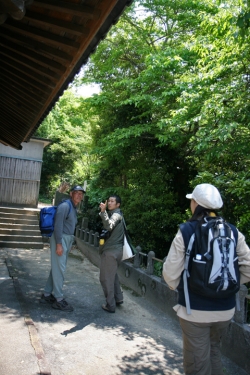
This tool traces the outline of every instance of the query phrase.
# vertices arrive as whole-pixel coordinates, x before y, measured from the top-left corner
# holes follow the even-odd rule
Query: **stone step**
[[[2,212],[0,209],[0,219],[7,219],[11,218],[22,219],[35,220],[39,220],[39,218],[37,214],[36,213],[33,215],[28,215],[25,213],[24,212],[20,213]]]
[[[10,225],[15,224],[21,224],[34,225],[38,225],[39,223],[38,219],[36,218],[30,219],[26,217],[22,218],[11,217],[9,218],[5,218],[0,215],[0,225],[5,223]]]
[[[37,223],[32,225],[28,224],[13,224],[12,222],[11,226],[9,223],[1,223],[0,221],[0,227],[3,229],[19,230],[32,230],[39,229],[39,225]]]
[[[0,242],[5,241],[19,241],[23,242],[26,241],[31,243],[32,242],[37,242],[42,241],[42,239],[41,234],[37,236],[34,236],[22,234],[21,235],[15,234],[10,235],[0,234]]]
[[[31,209],[19,208],[5,207],[1,207],[0,205],[0,212],[6,213],[17,214],[24,214],[28,216],[34,216],[39,214],[40,210],[41,209]]]
[[[44,242],[40,232],[39,225],[39,209],[29,209],[4,207],[0,207],[0,247],[13,248],[35,248],[42,249]]]
[[[3,248],[17,248],[42,249],[44,245],[43,246],[43,242],[30,242],[10,241],[1,241],[0,243],[0,247]]]
[[[31,229],[26,229],[26,225],[24,228],[13,228],[14,225],[10,226],[12,227],[10,229],[8,224],[8,227],[7,225],[3,228],[4,227],[0,227],[0,235],[9,235],[7,236],[18,235],[41,236],[41,233],[38,227],[33,225]]]

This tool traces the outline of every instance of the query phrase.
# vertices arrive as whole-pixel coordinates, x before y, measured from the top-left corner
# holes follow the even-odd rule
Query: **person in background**
[[[40,303],[48,303],[52,305],[52,308],[68,312],[73,311],[73,307],[63,298],[63,288],[64,276],[66,269],[68,255],[74,240],[74,234],[77,221],[77,206],[83,198],[85,193],[84,189],[80,186],[74,186],[70,192],[70,203],[64,202],[59,205],[56,211],[54,226],[54,231],[50,239],[51,261],[51,269],[45,287],[44,292],[41,297]]]
[[[191,310],[191,315],[187,313],[184,295],[183,280],[183,275],[185,256],[185,247],[182,231],[179,229],[170,247],[169,253],[163,266],[163,277],[171,289],[178,289],[178,303],[174,308],[179,318],[183,336],[183,363],[185,374],[194,375],[224,375],[221,360],[220,345],[222,336],[226,331],[235,312],[235,296],[221,299],[209,298],[194,293],[189,291]],[[215,211],[221,208],[223,204],[220,193],[214,185],[206,184],[201,184],[196,186],[192,193],[186,196],[190,200],[190,205],[192,216],[188,223],[184,224],[183,231],[187,225],[195,229],[199,221],[204,222],[204,218],[208,216],[217,216]],[[238,261],[240,273],[240,284],[250,281],[250,251],[245,241],[245,236],[234,227],[238,234],[238,238],[236,250],[238,257]]]
[[[117,270],[122,258],[123,253],[124,233],[124,226],[122,220],[122,214],[120,209],[121,199],[118,195],[111,195],[105,203],[100,203],[101,212],[99,214],[102,220],[103,226],[109,233],[109,238],[105,239],[104,244],[100,246],[100,282],[102,286],[107,303],[102,305],[102,309],[110,313],[114,313],[117,305],[123,304],[123,294],[120,285]],[[105,210],[108,206],[108,212]]]

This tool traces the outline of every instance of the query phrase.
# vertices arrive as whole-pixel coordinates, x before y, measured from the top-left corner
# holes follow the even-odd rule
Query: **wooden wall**
[[[28,143],[23,144],[23,150],[19,151],[9,147],[0,144],[0,205],[5,206],[13,206],[37,208],[38,202],[42,162],[43,148],[50,143],[43,139],[34,138]]]
[[[37,207],[40,184],[40,179],[41,169],[42,163],[38,161],[26,160],[9,157],[0,156],[0,199],[1,203],[25,206],[30,207]]]

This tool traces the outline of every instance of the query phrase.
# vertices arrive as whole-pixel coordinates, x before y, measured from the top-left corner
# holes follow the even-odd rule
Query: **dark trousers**
[[[100,257],[101,261],[100,268],[100,280],[104,293],[106,300],[107,307],[114,312],[116,307],[116,302],[123,300],[123,294],[120,285],[119,279],[117,274],[117,270],[122,258],[122,251],[112,250],[107,250],[102,253]]]
[[[197,323],[184,320],[180,318],[180,323],[183,335],[183,365],[185,374],[192,375],[222,375],[224,374],[221,361],[221,353],[220,349],[222,336],[226,331],[231,321],[216,322],[210,323]]]

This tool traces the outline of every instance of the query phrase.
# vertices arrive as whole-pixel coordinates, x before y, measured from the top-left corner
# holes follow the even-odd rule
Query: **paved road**
[[[183,374],[182,365],[182,347],[181,332],[178,321],[167,316],[154,306],[148,304],[144,298],[136,295],[129,289],[124,288],[124,304],[118,307],[115,314],[109,314],[101,309],[101,305],[104,301],[103,294],[99,281],[99,270],[80,254],[77,249],[73,249],[69,258],[64,289],[66,298],[74,307],[74,311],[70,313],[54,310],[48,305],[40,305],[39,301],[50,267],[50,249],[46,245],[43,250],[7,249],[0,249],[0,335],[1,339],[0,350],[0,375],[119,375],[124,374],[151,375],[178,375]],[[225,375],[248,375],[244,371],[233,364],[229,359],[223,358],[225,369]],[[13,278],[8,277],[7,268],[2,259],[7,258],[8,268]]]

